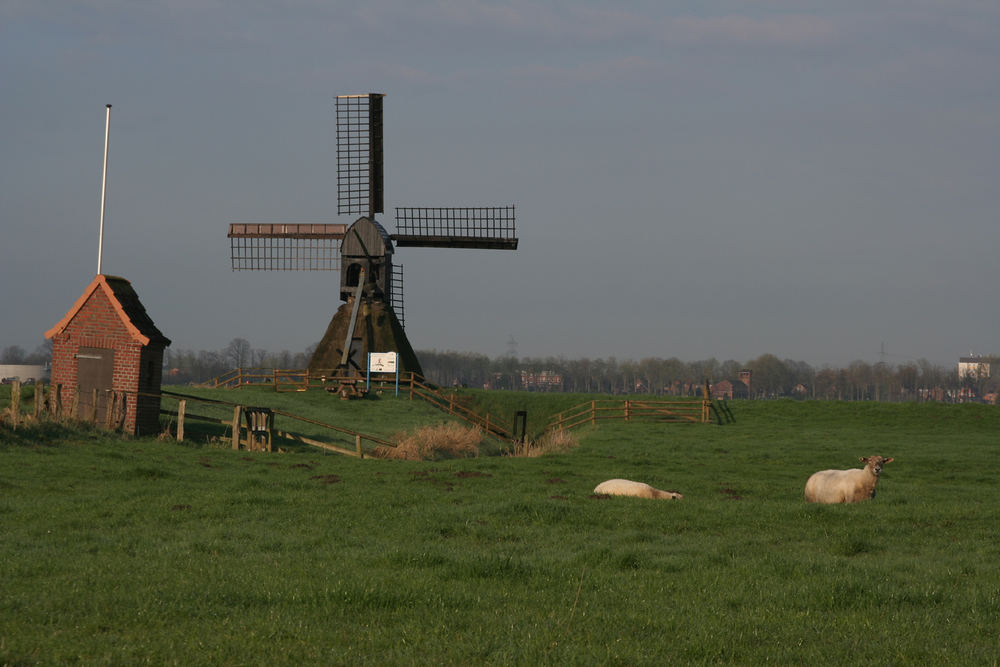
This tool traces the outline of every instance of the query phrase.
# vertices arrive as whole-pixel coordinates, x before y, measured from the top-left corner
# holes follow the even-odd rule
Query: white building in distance
[[[972,355],[965,357],[960,357],[958,365],[958,373],[960,380],[969,377],[975,379],[985,379],[991,377],[991,357],[984,357],[980,355]]]

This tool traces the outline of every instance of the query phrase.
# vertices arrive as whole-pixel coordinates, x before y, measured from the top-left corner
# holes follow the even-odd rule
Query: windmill
[[[391,233],[374,217],[383,210],[383,97],[381,93],[336,96],[338,215],[359,215],[351,224],[232,223],[229,227],[232,270],[279,270],[340,271],[340,297],[343,302],[334,315],[308,366],[313,374],[365,370],[369,352],[397,352],[400,370],[421,373],[420,365],[405,334],[402,292],[402,266],[392,262],[396,247],[472,248],[516,250],[518,243],[515,226],[515,207],[396,207],[395,212],[395,233]]]

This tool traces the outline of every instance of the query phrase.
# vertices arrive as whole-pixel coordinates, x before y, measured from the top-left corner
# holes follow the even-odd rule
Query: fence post
[[[238,405],[234,407],[234,412],[232,424],[232,449],[237,450],[240,448],[240,444],[241,436],[240,438],[242,411],[242,406]]]
[[[183,441],[184,437],[184,424],[186,408],[186,400],[181,398],[178,402],[177,429],[177,433],[176,438],[178,442]]]
[[[39,382],[36,382],[35,387],[34,415],[36,419],[40,417],[43,411],[44,401],[44,393],[45,385]]]
[[[20,404],[21,384],[20,380],[13,380],[11,387],[11,402],[10,406],[12,423],[15,430],[18,426],[20,421]]]
[[[80,388],[81,387],[77,386],[74,392],[70,403],[70,407],[69,416],[75,419],[79,418],[79,400]]]
[[[708,423],[710,416],[709,410],[710,402],[710,385],[707,379],[703,388],[702,410],[702,417],[701,419],[702,423]]]
[[[114,420],[114,411],[115,405],[118,399],[118,392],[111,390],[105,390],[106,395],[105,418],[105,427],[110,430],[113,426]]]
[[[61,391],[62,385],[59,383],[50,384],[49,409],[53,416],[60,417],[62,412],[61,397]]]
[[[596,424],[596,401],[592,399],[591,404],[591,421],[592,425]]]
[[[355,435],[356,444],[356,448],[357,454],[359,458],[363,458],[363,455],[361,441],[361,437],[360,433]]]
[[[272,433],[274,425],[274,413],[269,410],[265,420],[267,431],[267,437],[266,452],[273,452],[273,433]]]
[[[626,422],[630,421],[630,402],[627,398],[624,402],[624,419]]]

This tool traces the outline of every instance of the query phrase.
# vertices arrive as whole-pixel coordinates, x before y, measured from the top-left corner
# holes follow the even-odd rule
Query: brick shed
[[[719,399],[749,398],[748,386],[741,380],[732,381],[728,380],[724,380],[711,385],[711,397]]]
[[[123,278],[101,274],[96,276],[70,310],[44,337],[53,341],[51,383],[61,385],[63,406],[71,406],[77,390],[78,416],[94,415],[97,420],[103,420],[107,408],[108,390],[125,393],[122,427],[125,432],[137,435],[158,433],[163,351],[170,343],[151,320],[129,281]],[[95,388],[98,396],[96,407],[92,405]],[[138,396],[137,392],[153,394],[158,396]]]

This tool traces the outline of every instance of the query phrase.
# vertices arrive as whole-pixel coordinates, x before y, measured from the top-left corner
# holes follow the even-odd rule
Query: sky
[[[1000,4],[990,0],[722,0],[714,3],[665,1],[309,0],[0,0],[0,345],[34,350],[96,275],[107,103],[112,105],[102,272],[127,278],[174,350],[221,349],[238,336],[262,350],[298,352],[319,341],[339,303],[338,274],[326,272],[232,272],[229,257],[229,222],[352,222],[336,212],[335,95],[385,92],[385,208],[380,220],[392,232],[395,206],[517,206],[517,251],[398,248],[394,260],[404,266],[405,327],[415,349],[527,357],[750,360],[765,354],[822,365],[926,360],[951,367],[961,355],[1000,353]]]

